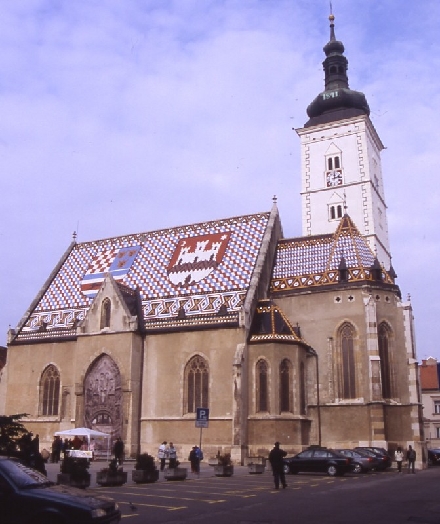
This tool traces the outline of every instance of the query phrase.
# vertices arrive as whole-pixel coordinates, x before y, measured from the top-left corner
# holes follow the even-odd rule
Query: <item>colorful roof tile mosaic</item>
[[[216,315],[222,306],[226,306],[228,313],[238,313],[244,301],[269,220],[270,213],[262,213],[150,232],[75,244],[26,320],[18,336],[37,334],[44,325],[44,335],[60,333],[63,329],[69,331],[84,318],[106,275],[110,273],[117,283],[139,291],[146,325],[175,319],[180,310],[187,316]]]
[[[276,260],[271,283],[271,292],[276,293],[334,284],[339,282],[339,266],[343,260],[347,271],[347,280],[351,282],[376,279],[372,269],[375,263],[375,257],[367,242],[355,226],[350,217],[346,215],[341,221],[334,235],[325,235],[285,240],[280,241],[278,246]],[[392,277],[381,267],[382,273],[382,281],[389,284],[394,284]]]

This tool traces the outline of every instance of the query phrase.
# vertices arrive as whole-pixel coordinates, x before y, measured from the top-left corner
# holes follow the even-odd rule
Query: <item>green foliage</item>
[[[17,414],[8,416],[4,415],[0,415],[0,455],[16,455],[18,452],[18,447],[20,439],[28,432],[21,420],[23,418],[27,416],[27,414]]]
[[[232,465],[231,455],[230,453],[220,454],[220,452],[217,456],[218,461],[219,465],[226,466]]]
[[[150,455],[147,453],[141,453],[143,454],[138,454],[136,458],[135,469],[138,470],[154,471],[156,468],[155,461],[154,457]]]
[[[88,470],[90,466],[90,464],[88,460],[84,458],[78,458],[66,456],[63,460],[60,467],[60,472],[66,474],[70,474],[72,480],[79,481],[86,480],[90,479],[90,474]]]
[[[117,459],[115,458],[113,458],[109,463],[108,469],[110,473],[115,474],[118,472],[119,468],[119,463]]]

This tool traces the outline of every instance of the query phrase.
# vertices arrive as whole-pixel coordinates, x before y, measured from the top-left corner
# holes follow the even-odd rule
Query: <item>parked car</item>
[[[112,499],[101,496],[97,496],[86,491],[61,485],[56,485],[41,473],[24,465],[18,459],[0,457],[0,492],[1,524],[117,524],[121,518],[121,514],[117,505]]]
[[[376,469],[380,471],[383,471],[392,466],[392,458],[384,448],[376,447],[362,447],[361,446],[353,449],[364,451],[370,453],[371,453],[379,459],[379,464]]]
[[[352,469],[354,473],[364,473],[369,472],[376,469],[379,465],[379,459],[371,454],[365,452],[359,449],[355,450],[351,449],[336,449],[337,452],[343,455],[352,459]]]
[[[428,449],[428,464],[429,466],[440,465],[440,449]]]
[[[326,473],[331,476],[344,475],[352,470],[352,459],[343,455],[333,450],[325,448],[311,448],[291,457],[284,458],[284,469],[286,473],[295,474],[302,472],[313,472]]]

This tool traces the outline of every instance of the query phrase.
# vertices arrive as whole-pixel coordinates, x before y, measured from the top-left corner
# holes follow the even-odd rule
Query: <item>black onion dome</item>
[[[325,74],[325,90],[319,94],[307,108],[307,113],[310,119],[304,126],[309,127],[315,125],[339,120],[365,114],[369,116],[370,110],[365,95],[361,92],[349,89],[347,72],[348,66],[348,59],[343,55],[345,48],[341,41],[336,40],[334,28],[334,16],[330,14],[330,39],[323,49],[326,55],[326,58],[323,63],[323,67]]]

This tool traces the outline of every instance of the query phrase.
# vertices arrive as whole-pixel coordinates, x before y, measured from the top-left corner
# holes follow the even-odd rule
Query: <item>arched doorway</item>
[[[107,355],[103,355],[94,361],[87,372],[84,383],[85,403],[85,427],[112,434],[112,440],[118,436],[122,436],[122,422],[123,420],[122,403],[121,375],[118,367],[112,358]],[[95,449],[99,454],[100,448],[104,449],[108,444],[104,442],[96,442]]]

